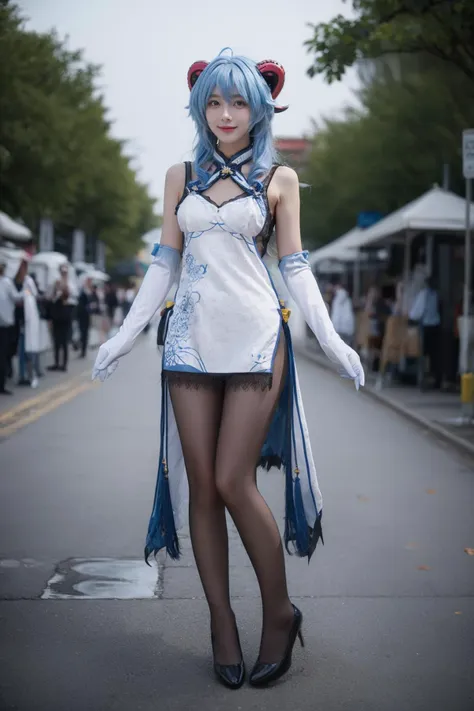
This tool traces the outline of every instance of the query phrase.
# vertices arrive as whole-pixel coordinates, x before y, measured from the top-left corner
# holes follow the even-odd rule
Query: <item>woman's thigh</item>
[[[215,489],[215,461],[217,442],[221,420],[224,390],[224,383],[216,382],[207,386],[195,388],[184,385],[169,384],[169,388],[171,400],[181,442],[191,493],[196,490],[211,486]]]
[[[287,371],[286,343],[282,332],[274,363],[272,385],[271,389],[261,390],[252,388],[246,389],[233,389],[230,384],[226,388],[224,399],[221,423],[217,445],[216,462],[216,474],[219,486],[225,486],[229,479],[251,475],[253,479],[261,450],[264,443],[285,382]]]

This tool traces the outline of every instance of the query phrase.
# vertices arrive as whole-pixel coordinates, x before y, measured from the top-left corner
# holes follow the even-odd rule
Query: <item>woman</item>
[[[245,671],[237,628],[229,597],[228,543],[225,510],[229,512],[239,532],[257,576],[263,601],[263,624],[259,658],[250,676],[250,684],[262,687],[285,673],[290,667],[293,644],[301,631],[302,614],[288,598],[283,551],[278,527],[256,485],[256,465],[284,465],[286,478],[285,545],[292,544],[299,555],[310,558],[321,535],[322,502],[313,462],[287,323],[289,312],[279,300],[263,260],[275,225],[282,277],[328,355],[359,385],[365,380],[358,356],[336,335],[301,244],[299,228],[299,185],[295,171],[276,164],[270,125],[275,112],[283,110],[274,103],[284,83],[284,69],[270,60],[258,65],[245,58],[220,54],[212,63],[197,62],[189,69],[190,113],[197,127],[197,144],[194,164],[171,166],[166,176],[161,244],[154,249],[154,259],[120,331],[100,348],[92,377],[108,378],[163,302],[182,265],[174,306],[168,303],[161,325],[164,345],[162,383],[161,454],[155,498],[145,549],[146,557],[165,547],[170,556],[179,557],[177,530],[184,522],[189,486],[189,521],[194,554],[210,611],[214,669],[220,682],[237,689],[244,681]]]
[[[355,325],[355,321],[352,300],[348,292],[343,286],[338,278],[334,283],[334,297],[332,301],[331,312],[331,317],[335,330],[348,345],[352,346],[354,337]]]
[[[47,367],[51,371],[67,371],[69,350],[69,342],[71,337],[72,321],[74,307],[77,302],[77,290],[69,274],[69,268],[67,264],[62,264],[59,269],[60,277],[54,284],[51,295],[51,315],[54,346],[54,365]],[[59,359],[62,354],[61,365]]]
[[[38,379],[40,376],[40,368],[39,355],[42,348],[42,326],[37,301],[39,294],[34,280],[32,276],[27,274],[23,281],[25,332],[25,350],[29,381],[32,388],[34,389],[38,387]]]
[[[97,295],[93,288],[93,283],[91,278],[84,275],[82,285],[79,296],[77,310],[77,318],[80,334],[80,341],[81,349],[80,358],[85,358],[87,354],[87,350],[89,341],[89,335],[91,323],[91,316],[99,313],[99,305]]]

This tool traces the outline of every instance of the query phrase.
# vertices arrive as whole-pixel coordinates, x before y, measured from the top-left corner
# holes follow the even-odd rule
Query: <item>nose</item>
[[[222,120],[226,121],[230,121],[231,119],[230,108],[228,104],[224,102],[223,106],[222,115]]]

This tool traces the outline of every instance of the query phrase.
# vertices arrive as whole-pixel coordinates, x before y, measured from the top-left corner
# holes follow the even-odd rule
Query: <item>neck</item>
[[[218,147],[219,152],[223,154],[226,158],[230,158],[237,153],[246,148],[250,146],[250,140],[248,136],[241,139],[242,140],[230,144],[226,144],[220,143]]]

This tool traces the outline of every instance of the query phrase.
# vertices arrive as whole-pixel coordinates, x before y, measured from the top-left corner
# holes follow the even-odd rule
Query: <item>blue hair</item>
[[[217,88],[229,103],[233,94],[239,94],[250,107],[250,138],[253,144],[253,156],[251,170],[247,179],[250,185],[265,176],[276,161],[277,156],[273,143],[271,124],[274,114],[274,101],[268,86],[258,70],[255,62],[244,57],[223,55],[223,51],[206,67],[197,80],[190,94],[189,112],[196,125],[197,131],[195,147],[195,171],[201,183],[206,183],[211,174],[202,167],[212,161],[214,151],[216,147],[216,138],[209,128],[206,118],[206,110],[209,99],[214,90]]]

